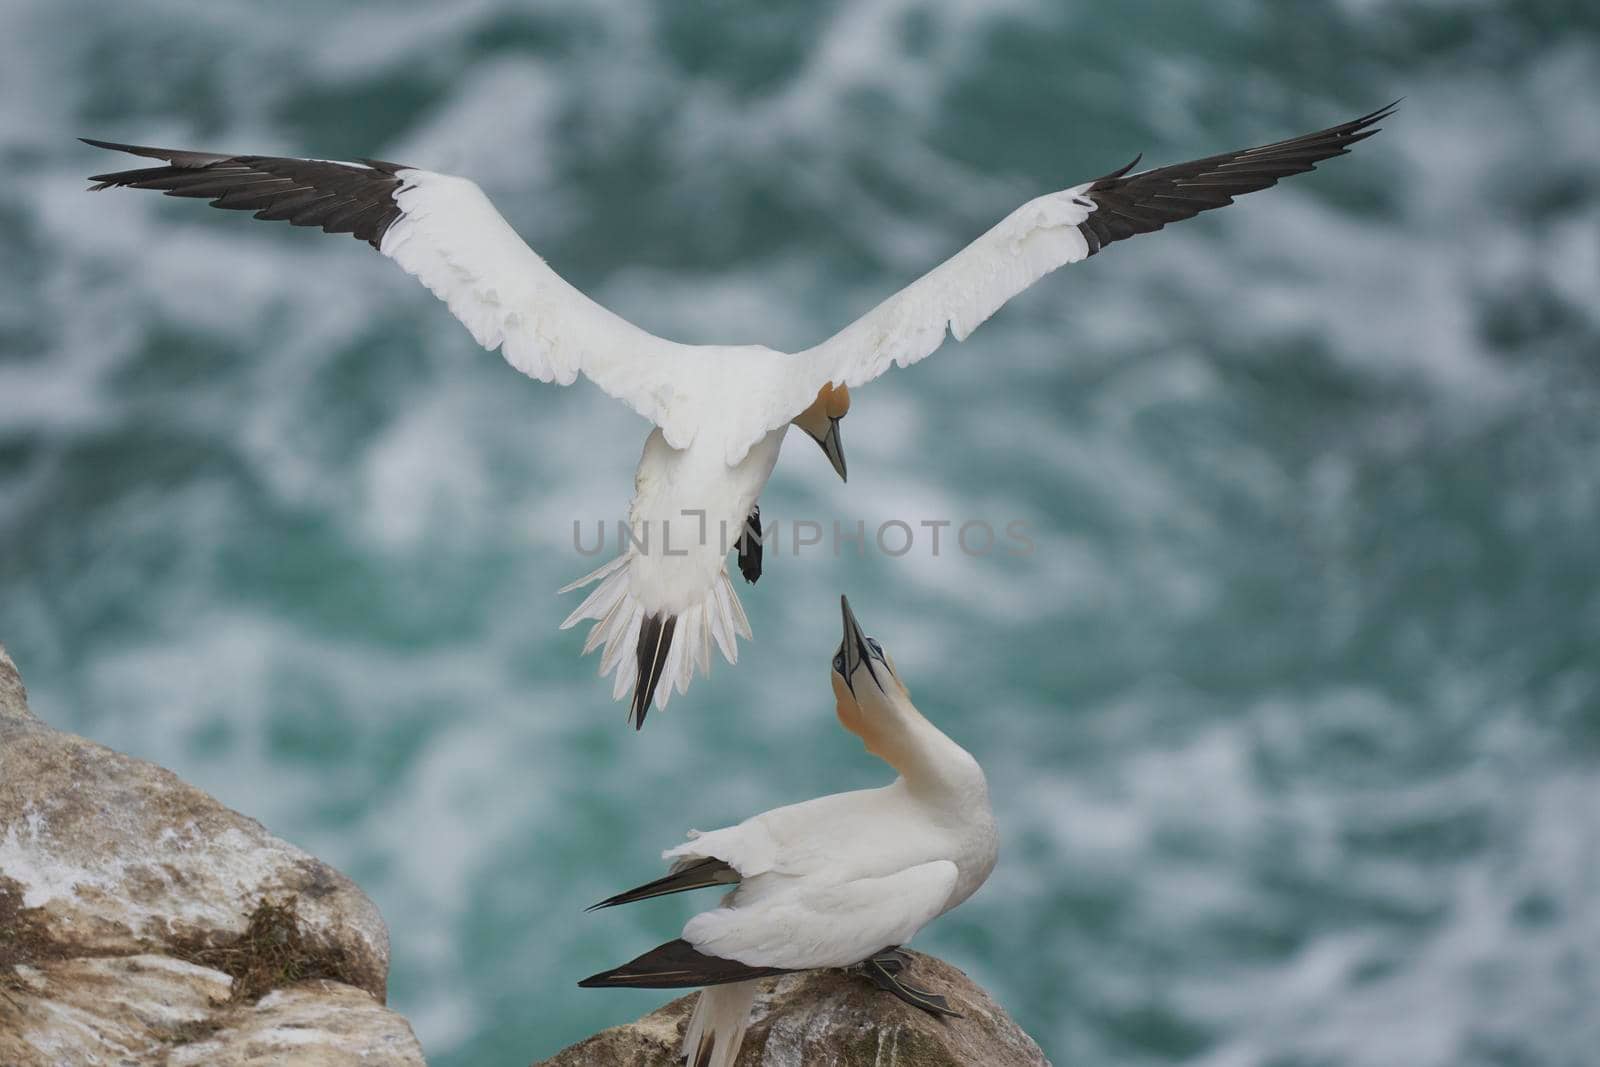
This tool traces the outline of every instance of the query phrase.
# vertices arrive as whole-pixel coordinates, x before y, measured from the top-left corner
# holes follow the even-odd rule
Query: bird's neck
[[[936,804],[964,804],[979,792],[986,795],[987,789],[982,771],[973,757],[925,718],[906,699],[891,699],[889,716],[870,747],[901,774],[909,791],[920,800]]]

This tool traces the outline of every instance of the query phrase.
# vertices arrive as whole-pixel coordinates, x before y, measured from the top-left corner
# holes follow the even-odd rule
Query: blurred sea
[[[667,994],[583,992],[574,981],[671,937],[706,897],[583,916],[584,905],[658,874],[658,850],[766,807],[886,778],[835,723],[826,679],[841,590],[894,655],[924,710],[988,767],[1005,844],[992,882],[917,940],[986,984],[1060,1065],[1447,1067],[1596,1064],[1600,1046],[1600,6],[1547,0],[1322,4],[876,0],[808,4],[456,3],[8,0],[0,19],[0,630],[48,721],[163,764],[352,874],[379,903],[393,930],[391,993],[440,1067],[522,1064],[665,1001]],[[541,387],[477,348],[444,308],[365,246],[146,194],[84,195],[84,175],[132,164],[78,144],[76,135],[228,151],[394,159],[471,176],[566,278],[644,327],[680,340],[814,344],[1028,199],[1144,156],[1152,166],[1296,135],[1402,97],[1384,132],[1317,172],[1052,275],[960,345],[858,392],[844,429],[853,477],[841,486],[813,447],[792,442],[762,503],[769,518],[1026,521],[1032,556],[782,554],[744,598],[757,638],[634,736],[560,620],[577,602],[553,591],[596,564],[572,551],[571,521],[623,515],[646,426],[591,386]]]

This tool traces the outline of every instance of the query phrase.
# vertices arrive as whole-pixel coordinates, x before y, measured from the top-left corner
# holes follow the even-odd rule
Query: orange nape
[[[835,386],[831,383],[826,383],[819,392],[815,403],[821,406],[824,414],[829,418],[839,418],[848,413],[850,405],[849,389],[843,385]]]
[[[842,677],[836,672],[830,676],[836,699],[836,715],[842,726],[865,741],[867,737],[861,709]]]
[[[828,420],[841,418],[849,411],[850,401],[848,388],[842,385],[837,386],[826,382],[819,391],[812,403],[792,421],[819,439],[826,434]]]
[[[839,674],[833,672],[831,679],[836,698],[836,716],[843,727],[862,739],[867,752],[898,768],[900,751],[893,731],[895,727],[893,722],[883,720],[889,705],[879,708],[875,715],[864,710]]]

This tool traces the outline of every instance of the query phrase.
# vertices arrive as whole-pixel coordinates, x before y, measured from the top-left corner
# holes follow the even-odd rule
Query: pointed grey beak
[[[847,481],[847,467],[840,434],[841,417],[830,418],[829,429],[825,436],[817,442],[838,474],[842,481]]]
[[[845,660],[845,668],[843,675],[853,694],[853,679],[856,669],[864,662],[867,666],[870,676],[877,682],[876,673],[872,666],[872,655],[867,643],[867,639],[850,607],[847,597],[841,595],[841,603],[843,626],[843,636],[842,647]]]

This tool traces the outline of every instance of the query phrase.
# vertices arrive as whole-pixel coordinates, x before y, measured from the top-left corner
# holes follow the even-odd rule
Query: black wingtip
[[[664,989],[689,988],[724,984],[788,973],[786,968],[748,966],[737,961],[703,954],[682,938],[666,943],[618,967],[592,975],[578,982],[579,988],[613,988],[618,987]]]
[[[78,137],[79,141],[89,146],[116,151],[131,151],[132,146],[86,137]],[[87,190],[92,192],[100,191],[113,187],[115,183],[108,180],[113,175],[107,174],[89,176],[86,180],[92,183]]]
[[[1133,158],[1129,163],[1120,168],[1093,180],[1091,184],[1091,189],[1103,183],[1113,181],[1129,173],[1142,159],[1142,152]]]
[[[736,883],[741,879],[738,873],[726,862],[711,856],[678,868],[659,878],[629,890],[616,894],[586,908],[588,912],[692,890]]]
[[[170,168],[182,171],[197,171],[235,157],[187,150],[167,149],[109,141],[86,137],[79,137],[80,142],[94,147],[162,161]],[[129,185],[136,181],[150,178],[164,168],[147,168],[143,170],[117,172],[91,176],[88,180],[99,184],[92,186],[91,191],[112,187]]]
[[[1343,130],[1348,137],[1348,143],[1365,138],[1379,131],[1375,124],[1393,116],[1405,98],[1401,97],[1385,106],[1344,124]],[[1336,132],[1341,128],[1335,127]]]
[[[178,159],[185,156],[213,160],[221,159],[226,157],[205,153],[162,149],[153,147],[106,141],[92,138],[80,137],[80,141],[91,146],[138,156],[166,161],[174,165],[179,165]]]
[[[1402,100],[1397,100],[1383,108],[1321,130],[1280,141],[1129,174],[1133,164],[1088,183],[1081,196],[1094,204],[1093,210],[1078,227],[1086,242],[1086,255],[1093,255],[1109,244],[1144,233],[1156,232],[1167,225],[1234,202],[1238,196],[1270,187],[1289,176],[1314,170],[1319,162],[1347,153],[1352,146],[1380,131],[1376,123],[1393,113]]]
[[[584,908],[584,914],[613,907],[628,902],[626,899],[627,894],[617,894],[612,896]]]
[[[1403,96],[1357,120],[1355,124],[1365,124],[1383,119],[1395,113],[1405,98]]]

